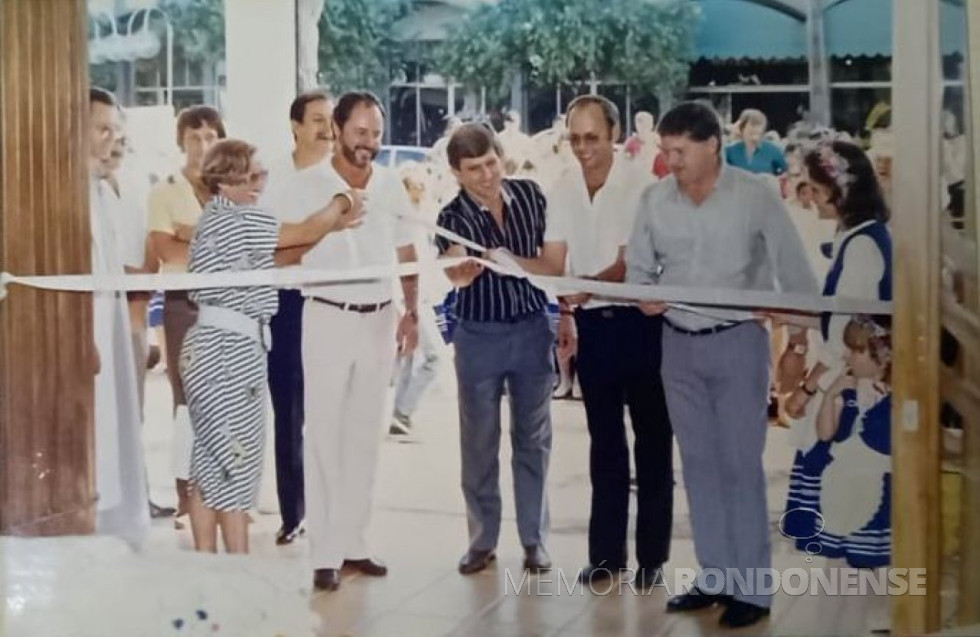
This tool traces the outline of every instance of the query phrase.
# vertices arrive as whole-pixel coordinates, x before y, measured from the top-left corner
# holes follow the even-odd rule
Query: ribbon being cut
[[[577,278],[533,275],[524,271],[503,251],[494,251],[494,260],[472,257],[445,258],[438,261],[440,268],[454,267],[466,261],[475,261],[501,274],[526,278],[537,287],[552,295],[561,296],[579,293],[588,293],[600,298],[629,302],[664,301],[684,310],[711,314],[711,308],[760,309],[810,313],[820,313],[888,315],[892,313],[892,302],[786,293],[775,291],[732,290],[683,286],[642,285],[597,281]],[[419,274],[419,263],[405,263],[392,267],[370,267],[347,270],[323,270],[298,267],[278,269],[203,274],[179,273],[111,275],[68,275],[18,276],[3,272],[0,276],[0,300],[6,293],[5,287],[12,284],[47,290],[71,292],[185,290],[211,288],[270,286],[281,288],[297,288],[306,285],[343,284]],[[471,243],[440,228],[437,232],[454,242]]]

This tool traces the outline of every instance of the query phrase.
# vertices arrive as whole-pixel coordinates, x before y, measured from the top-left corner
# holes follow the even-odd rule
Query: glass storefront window
[[[867,138],[870,128],[890,128],[890,118],[891,88],[833,88],[831,97],[832,126],[835,130],[848,133],[854,137]]]

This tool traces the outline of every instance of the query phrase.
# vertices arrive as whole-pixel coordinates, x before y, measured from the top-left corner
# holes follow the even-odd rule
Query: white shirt
[[[405,188],[395,172],[389,168],[375,164],[366,189],[364,222],[356,228],[329,234],[303,257],[302,264],[309,268],[340,270],[380,266],[393,266],[397,264],[396,248],[411,246],[415,240],[415,228],[408,222],[398,219],[395,215],[413,215],[413,209]],[[304,294],[340,302],[357,303],[379,303],[392,299],[392,278],[386,278],[374,281],[341,285],[305,286]],[[349,186],[328,161],[325,166],[324,194],[347,190]]]
[[[124,193],[117,194],[106,180],[99,182],[101,205],[105,219],[112,226],[111,231],[114,236],[117,256],[122,265],[138,268],[142,268],[145,260],[148,229],[146,212],[135,200]]]
[[[566,171],[556,183],[548,197],[548,220],[544,237],[545,242],[564,242],[567,247],[567,275],[572,276],[593,276],[615,263],[621,249],[628,243],[640,197],[645,187],[655,181],[650,172],[632,170],[627,160],[616,156],[605,183],[590,199],[583,172],[578,168]],[[610,303],[593,300],[585,306],[589,308],[604,306]]]
[[[292,153],[269,167],[269,176],[267,185],[259,202],[259,206],[266,210],[281,222],[292,223],[299,223],[318,210],[329,204],[331,199],[339,192],[347,189],[339,187],[331,178],[327,159],[301,169],[296,168],[292,155]]]
[[[942,141],[942,163],[943,177],[947,185],[953,185],[964,181],[966,177],[967,155],[966,138],[962,135],[952,138],[944,138]]]
[[[879,300],[879,283],[885,271],[884,257],[872,238],[866,236],[857,236],[847,246],[835,296],[857,299]],[[844,358],[846,351],[843,335],[846,327],[852,317],[844,314],[832,314],[828,328],[828,337],[821,346],[820,360],[829,370],[820,377],[820,387],[825,390],[841,373],[845,365]],[[833,254],[835,259],[847,237],[871,224],[874,220],[863,223],[837,235],[834,240]]]

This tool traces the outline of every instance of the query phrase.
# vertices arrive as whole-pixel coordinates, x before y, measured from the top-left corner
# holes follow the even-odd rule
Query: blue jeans
[[[411,416],[415,411],[422,396],[437,375],[440,358],[440,351],[443,346],[435,320],[434,312],[428,307],[422,306],[419,311],[419,323],[418,327],[419,339],[418,349],[411,355],[404,358],[400,363],[399,377],[394,408],[396,413],[405,416]],[[415,365],[419,358],[421,354],[421,364]]]
[[[553,333],[543,312],[510,322],[489,323],[461,320],[454,337],[456,352],[455,362],[458,382],[462,465],[462,487],[467,509],[470,549],[491,550],[496,548],[500,530],[501,500],[499,484],[499,451],[501,428],[501,398],[506,380],[511,411],[512,467],[518,528],[522,546],[543,544],[548,527],[548,511],[545,484],[552,442],[550,406],[554,377],[552,365]]]

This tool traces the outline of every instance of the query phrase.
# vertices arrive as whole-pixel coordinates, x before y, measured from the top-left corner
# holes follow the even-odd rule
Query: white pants
[[[344,559],[368,558],[366,533],[370,517],[378,454],[387,415],[385,396],[392,373],[396,352],[395,333],[396,313],[392,305],[376,312],[363,314],[344,310],[310,300],[304,304],[302,349],[305,391],[304,469],[307,530],[313,568],[340,568]]]

